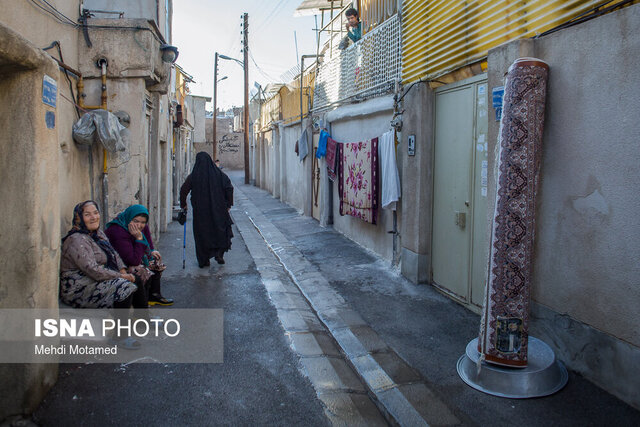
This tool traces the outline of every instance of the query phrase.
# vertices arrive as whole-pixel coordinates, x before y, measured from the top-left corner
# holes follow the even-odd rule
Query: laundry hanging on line
[[[395,132],[391,130],[382,135],[379,139],[379,143],[378,148],[379,152],[379,156],[381,188],[381,206],[383,209],[396,210],[396,206],[401,196],[401,190],[399,174],[396,159]]]
[[[320,158],[324,157],[327,153],[327,147],[328,139],[331,135],[323,129],[322,129],[320,133],[318,145],[318,147],[316,151],[316,158]]]
[[[337,176],[336,159],[339,157],[338,152],[339,148],[339,144],[334,140],[330,137],[328,137],[327,142],[327,148],[325,161],[326,161],[328,176],[331,181],[335,181]]]
[[[298,150],[297,152],[301,161],[305,159],[309,152],[309,138],[312,133],[308,124],[310,122],[306,120],[303,124],[303,130],[297,145]]]
[[[338,169],[338,179],[340,199],[340,215],[350,215],[372,224],[377,224],[378,196],[378,137],[365,141],[341,144],[340,157]]]

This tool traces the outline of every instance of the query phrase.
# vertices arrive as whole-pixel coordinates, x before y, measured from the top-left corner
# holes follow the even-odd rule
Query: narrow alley
[[[430,288],[412,285],[385,261],[331,229],[321,226],[258,188],[242,184],[242,171],[230,172],[236,189],[236,203],[232,211],[235,237],[225,265],[199,269],[195,260],[191,227],[187,227],[187,269],[182,269],[182,226],[173,221],[160,246],[167,263],[165,293],[176,299],[175,308],[222,308],[224,312],[224,362],[220,364],[156,364],[150,363],[61,365],[61,377],[33,417],[42,426],[66,424],[71,419],[75,425],[115,424],[120,425],[394,425],[506,425],[517,412],[520,425],[608,425],[631,426],[640,424],[640,413],[572,372],[568,385],[556,395],[532,400],[504,399],[482,394],[462,383],[454,368],[479,318]]]
[[[263,426],[640,426],[640,197],[640,83],[640,0],[179,0],[0,0],[0,313],[0,426]]]

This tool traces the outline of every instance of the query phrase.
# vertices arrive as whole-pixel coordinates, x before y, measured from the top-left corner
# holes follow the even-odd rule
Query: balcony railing
[[[363,36],[361,40],[331,57],[320,65],[314,91],[313,110],[317,111],[335,105],[353,100],[360,100],[380,95],[393,89],[394,83],[401,80],[401,29],[399,16],[396,14]]]

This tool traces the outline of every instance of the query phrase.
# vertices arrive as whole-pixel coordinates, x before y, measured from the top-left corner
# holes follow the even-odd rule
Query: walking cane
[[[186,220],[184,224],[183,239],[183,269],[185,269],[186,251],[186,227],[187,229]]]

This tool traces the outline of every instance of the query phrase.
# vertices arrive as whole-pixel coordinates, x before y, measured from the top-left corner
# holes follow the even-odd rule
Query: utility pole
[[[244,178],[245,185],[248,185],[250,180],[249,165],[249,88],[248,83],[249,77],[248,48],[248,13],[243,13],[243,34],[244,38],[243,49],[244,56],[243,60],[244,76],[244,164],[245,180]]]
[[[217,89],[218,77],[217,79],[218,71],[218,52],[215,52],[214,67],[214,74],[213,97],[213,116],[212,139],[212,151],[213,149],[212,156],[214,163],[217,158],[217,134],[216,136],[217,128],[217,116],[216,112],[217,106]]]

